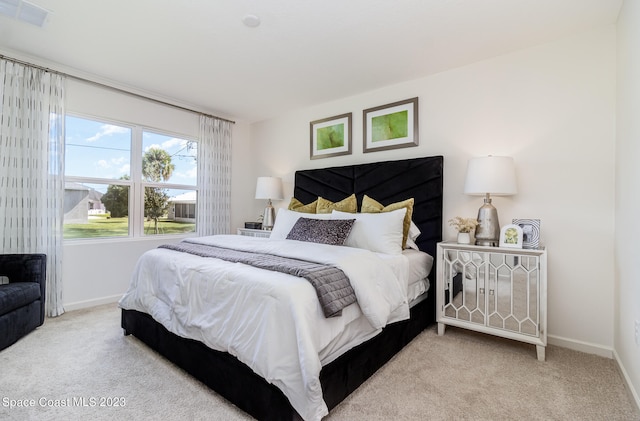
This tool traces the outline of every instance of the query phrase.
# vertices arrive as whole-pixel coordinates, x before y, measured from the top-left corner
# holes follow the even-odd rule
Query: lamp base
[[[486,246],[497,246],[499,242],[500,228],[498,217],[497,210],[491,203],[491,198],[486,197],[483,206],[480,207],[477,219],[479,223],[476,229],[475,237],[477,245]]]
[[[275,220],[275,210],[271,203],[271,201],[270,200],[267,206],[264,211],[263,215],[262,228],[264,230],[272,230]]]

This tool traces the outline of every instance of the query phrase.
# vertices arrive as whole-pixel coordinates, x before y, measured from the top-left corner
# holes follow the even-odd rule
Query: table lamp
[[[281,178],[275,177],[258,177],[257,181],[255,199],[268,199],[268,202],[263,214],[262,228],[265,230],[272,230],[275,220],[275,211],[270,200],[283,200],[283,195],[282,182]]]
[[[491,195],[498,196],[513,195],[517,193],[515,168],[512,157],[488,156],[469,159],[468,164],[464,192],[469,195],[485,195],[484,203],[478,211],[478,225],[475,232],[476,244],[486,246],[498,246],[500,231],[497,209],[491,203]]]

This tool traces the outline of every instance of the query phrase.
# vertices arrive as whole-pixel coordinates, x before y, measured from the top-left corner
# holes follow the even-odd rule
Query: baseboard
[[[578,351],[596,355],[611,359],[613,358],[613,348],[602,346],[602,345],[585,342],[552,335],[548,335],[547,340],[548,344],[562,347]]]
[[[95,299],[64,304],[65,311],[70,311],[97,306],[99,305],[113,303],[118,302],[122,296],[122,294],[121,294]]]
[[[613,352],[615,364],[618,370],[623,378],[626,390],[632,402],[635,403],[636,410],[640,415],[640,398],[631,381],[615,349]]]

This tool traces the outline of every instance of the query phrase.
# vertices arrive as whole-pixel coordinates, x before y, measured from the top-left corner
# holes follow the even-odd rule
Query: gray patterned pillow
[[[287,239],[310,242],[334,245],[343,245],[353,226],[355,219],[333,220],[312,219],[301,217],[296,222],[287,236]]]

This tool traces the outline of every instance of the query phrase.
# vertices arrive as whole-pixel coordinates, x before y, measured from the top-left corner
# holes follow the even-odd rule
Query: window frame
[[[131,130],[130,163],[129,180],[113,179],[96,177],[76,176],[66,176],[66,155],[65,159],[65,172],[64,181],[88,184],[120,185],[129,187],[128,220],[128,236],[68,238],[63,238],[63,242],[77,242],[88,241],[92,243],[134,240],[157,240],[161,238],[181,238],[197,236],[197,221],[194,231],[176,234],[144,234],[144,193],[146,187],[152,187],[175,190],[188,190],[196,192],[196,222],[197,220],[197,201],[201,191],[197,176],[195,185],[181,184],[166,182],[148,182],[144,180],[142,174],[143,136],[145,132],[182,139],[195,142],[198,148],[197,157],[200,153],[199,142],[191,136],[180,133],[139,124],[131,123],[84,113],[72,112],[65,113],[65,148],[66,146],[66,116],[129,128]]]

